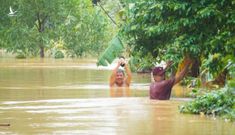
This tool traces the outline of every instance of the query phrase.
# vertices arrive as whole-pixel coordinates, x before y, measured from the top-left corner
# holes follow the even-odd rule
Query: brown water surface
[[[235,132],[235,127],[234,123],[226,122],[218,118],[185,114],[180,114],[178,110],[178,106],[183,103],[189,101],[185,96],[185,89],[177,87],[173,90],[171,100],[167,101],[163,101],[149,100],[148,95],[148,87],[150,80],[150,75],[146,74],[137,74],[133,73],[133,80],[130,89],[109,89],[108,85],[108,81],[111,71],[112,65],[109,67],[96,67],[94,59],[82,59],[78,60],[66,59],[61,60],[47,59],[34,59],[18,60],[11,58],[0,59],[0,124],[10,124],[10,126],[0,126],[0,134],[56,134],[69,134],[108,135],[201,135],[233,135]]]

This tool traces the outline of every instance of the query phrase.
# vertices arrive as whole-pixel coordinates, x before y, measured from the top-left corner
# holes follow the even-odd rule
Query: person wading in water
[[[164,67],[155,67],[152,71],[152,73],[154,81],[155,82],[151,83],[150,88],[149,95],[150,93],[150,99],[165,100],[169,100],[170,98],[171,93],[172,89],[173,86],[182,80],[188,70],[189,67],[191,63],[191,60],[187,58],[185,62],[185,66],[178,75],[173,76],[170,78],[166,80],[165,79],[165,73],[167,68],[174,62],[170,61],[169,63],[168,61],[165,69],[162,68]]]
[[[110,78],[110,96],[113,97],[127,97],[131,95],[131,90],[129,88],[131,81],[132,77],[131,72],[124,57],[120,57],[119,62],[118,60],[117,66],[113,69],[112,74]],[[124,70],[126,71],[127,77],[125,75]]]
[[[124,57],[120,57],[119,62],[118,60],[117,66],[113,69],[112,74],[110,78],[110,87],[115,87],[113,86],[120,87],[129,87],[131,82],[132,77],[131,72],[126,61],[125,61]],[[120,69],[120,67],[124,67],[125,71],[126,71],[127,77],[126,77],[123,69]]]

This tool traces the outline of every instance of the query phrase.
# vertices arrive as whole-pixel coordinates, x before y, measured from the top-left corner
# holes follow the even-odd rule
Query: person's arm
[[[169,67],[170,69],[170,67],[173,63],[173,61],[168,61],[166,64],[166,66],[164,70],[166,71]]]
[[[191,60],[189,59],[187,59],[185,63],[185,66],[180,73],[176,76],[175,77],[174,85],[181,81],[187,72],[191,63]]]
[[[127,85],[128,87],[130,85],[132,77],[132,75],[127,63],[126,61],[125,63],[125,68],[124,66],[127,76],[125,82]]]
[[[117,66],[113,69],[112,74],[110,78],[110,85],[111,87],[115,84],[116,74],[118,70],[119,66],[120,68],[121,61],[118,61],[118,62]]]
[[[164,69],[165,72],[172,66],[173,62],[174,61],[169,61],[166,63],[166,67]],[[174,77],[172,76],[172,74],[170,78]]]

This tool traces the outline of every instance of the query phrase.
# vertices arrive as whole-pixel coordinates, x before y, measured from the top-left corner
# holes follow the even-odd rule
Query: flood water
[[[110,89],[108,85],[109,78],[113,64],[109,67],[97,67],[95,63],[96,59],[82,59],[78,60],[66,59],[61,60],[47,59],[30,59],[18,60],[11,58],[0,58],[0,124],[10,124],[10,126],[0,126],[0,134],[69,134],[108,135],[202,135],[233,135],[235,132],[235,124],[230,122],[226,122],[220,118],[216,118],[196,115],[182,114],[178,112],[178,106],[188,101],[187,95],[184,88],[179,88],[175,87],[172,92],[172,98],[168,101],[162,101],[150,100],[148,96],[148,88],[150,81],[150,74],[139,74],[133,73],[133,78],[132,83],[129,89]]]

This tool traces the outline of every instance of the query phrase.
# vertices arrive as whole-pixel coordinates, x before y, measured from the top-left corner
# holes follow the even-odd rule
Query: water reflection
[[[114,134],[129,135],[153,135],[157,134],[166,135],[195,135],[199,134],[203,135],[214,134],[229,135],[235,132],[234,124],[224,122],[217,118],[213,119],[210,117],[203,117],[192,115],[183,115],[178,112],[178,105],[184,101],[180,99],[173,98],[169,101],[161,101],[149,100],[148,95],[148,91],[150,79],[150,75],[146,74],[137,74],[133,73],[133,81],[130,88],[118,88],[110,89],[108,85],[109,76],[112,68],[97,68],[94,60],[62,60],[46,59],[42,60],[32,59],[21,60],[9,59],[0,59],[0,123],[8,123],[12,125],[5,127],[0,126],[0,134],[86,134],[93,135],[106,134],[110,135]],[[184,90],[177,87],[176,92],[172,92],[173,97],[181,97]]]
[[[130,97],[131,95],[131,89],[128,87],[110,87],[110,96],[113,97]]]
[[[199,134],[203,135],[214,134],[231,134],[235,132],[234,124],[224,122],[218,119],[213,119],[210,117],[203,117],[191,115],[184,115],[179,113],[177,107],[182,101],[173,100],[169,101],[163,101],[149,100],[148,98],[130,97],[126,98],[123,97],[119,98],[103,98],[81,99],[59,99],[43,100],[21,101],[7,101],[1,102],[0,114],[1,122],[10,123],[11,127],[0,127],[2,133],[17,134],[76,134],[80,133],[89,134],[130,134],[141,135],[145,134],[152,135],[158,134],[165,135],[180,135],[178,134],[186,135],[190,134],[195,135]]]

